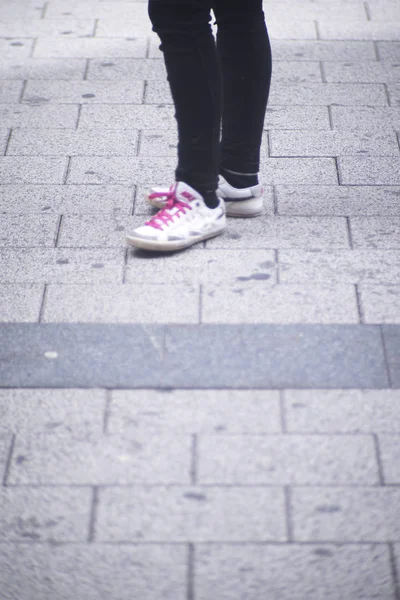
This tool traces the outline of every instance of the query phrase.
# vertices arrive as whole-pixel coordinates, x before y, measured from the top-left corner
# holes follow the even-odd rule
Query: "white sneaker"
[[[262,195],[264,191],[261,184],[247,188],[235,188],[228,183],[220,174],[217,192],[217,196],[224,200],[226,209],[226,215],[233,217],[254,217],[262,214],[263,204]],[[145,196],[146,201],[151,205],[157,208],[162,208],[166,205],[167,197],[171,190],[165,187],[153,187]]]
[[[163,203],[163,208],[153,217],[142,226],[133,231],[126,239],[127,243],[136,247],[156,251],[172,251],[182,249],[219,234],[226,228],[225,206],[222,200],[215,209],[208,208],[204,202],[203,197],[191,187],[183,182],[177,182],[166,194],[166,199]]]

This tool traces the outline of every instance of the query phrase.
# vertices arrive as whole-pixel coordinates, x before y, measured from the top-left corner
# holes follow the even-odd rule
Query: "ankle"
[[[258,185],[259,181],[258,178],[258,174],[250,173],[252,174],[241,173],[222,168],[220,172],[221,174],[231,186],[238,189],[242,188],[246,188]]]

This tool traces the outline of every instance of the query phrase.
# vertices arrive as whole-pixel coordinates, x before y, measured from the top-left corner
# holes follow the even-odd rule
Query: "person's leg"
[[[247,187],[257,184],[260,159],[260,150],[264,120],[269,92],[272,66],[270,45],[262,8],[262,0],[214,0],[214,11],[218,27],[217,46],[223,72],[223,110],[220,173],[235,187]]]
[[[149,0],[149,14],[154,30],[160,38],[169,82],[174,104],[178,130],[178,164],[175,175],[177,181],[183,181],[199,191],[208,206],[217,206],[215,192],[218,180],[220,126],[222,97],[220,67],[215,44],[209,23],[211,1],[203,0]]]

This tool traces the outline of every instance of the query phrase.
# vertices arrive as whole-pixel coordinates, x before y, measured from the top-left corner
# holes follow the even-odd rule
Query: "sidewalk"
[[[178,254],[152,255],[126,248],[124,235],[152,213],[142,198],[148,186],[172,183],[176,149],[175,123],[161,55],[147,16],[147,3],[139,0],[0,0],[0,478],[0,600],[400,600],[400,0],[270,0],[264,4],[274,57],[272,89],[265,125],[261,179],[266,185],[264,216],[253,220],[231,219],[225,234]]]

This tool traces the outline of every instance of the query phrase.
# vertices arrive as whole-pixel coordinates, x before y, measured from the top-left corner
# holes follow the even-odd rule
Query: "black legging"
[[[154,30],[160,38],[178,126],[178,165],[175,175],[177,181],[184,181],[202,193],[216,190],[218,174],[223,168],[242,173],[258,173],[261,139],[271,77],[271,50],[262,7],[262,0],[149,0],[149,14]],[[215,45],[210,26],[210,11],[212,7],[218,24],[217,45]],[[220,143],[221,117],[222,121],[222,138]]]

